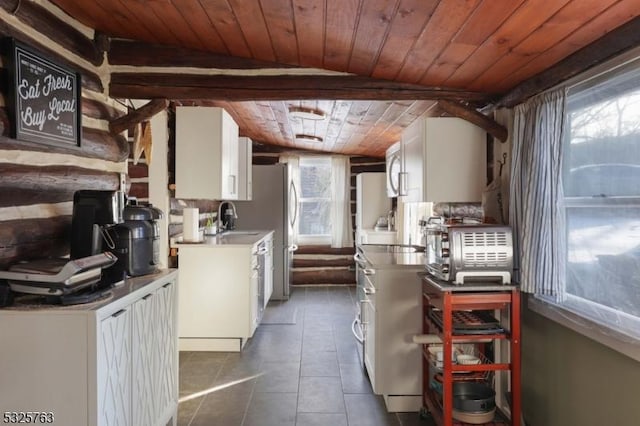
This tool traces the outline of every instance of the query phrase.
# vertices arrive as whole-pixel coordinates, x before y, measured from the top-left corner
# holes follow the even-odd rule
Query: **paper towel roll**
[[[183,241],[188,242],[195,242],[200,241],[199,232],[199,208],[183,208]]]

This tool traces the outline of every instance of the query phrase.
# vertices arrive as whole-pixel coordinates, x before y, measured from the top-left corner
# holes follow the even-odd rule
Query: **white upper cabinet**
[[[248,201],[252,200],[252,140],[247,137],[240,137],[238,149],[239,149],[239,168],[238,172],[239,178],[238,200],[243,200]]]
[[[216,107],[176,107],[176,198],[196,199],[239,200],[241,178],[239,174],[240,164],[238,126],[233,119],[224,109]]]
[[[462,119],[448,118],[421,118],[417,120],[404,131],[402,137],[402,145],[404,168],[407,182],[406,196],[402,198],[404,202],[479,202],[486,183],[486,132],[478,127]]]

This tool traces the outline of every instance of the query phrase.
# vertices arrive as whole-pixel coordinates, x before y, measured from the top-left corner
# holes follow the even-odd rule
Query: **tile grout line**
[[[207,397],[207,395],[203,396],[202,395],[202,399],[195,410],[188,423],[187,426],[191,426],[191,425],[202,405]],[[221,367],[216,374],[212,382],[215,382],[220,374],[222,369],[222,367]],[[227,360],[230,355],[228,354],[227,354],[223,362],[223,366],[225,364]],[[191,352],[191,356],[189,358],[193,357],[193,352]]]
[[[306,312],[306,287],[304,291],[304,296],[302,306],[302,316],[301,320],[302,324],[301,343],[300,348],[300,363],[298,373],[298,384],[297,389],[298,389],[296,401],[296,405],[295,420],[294,426],[297,426],[298,420],[298,415],[299,411],[298,411],[300,400],[300,391],[302,372],[302,358],[303,354],[302,353],[304,345],[304,332]]]

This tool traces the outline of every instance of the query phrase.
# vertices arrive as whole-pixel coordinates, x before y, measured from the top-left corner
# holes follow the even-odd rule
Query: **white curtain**
[[[524,292],[561,297],[562,293],[565,266],[563,260],[566,244],[564,236],[564,213],[560,204],[563,199],[561,176],[562,170],[562,143],[564,132],[566,101],[566,90],[562,89],[538,96],[516,107],[514,116],[510,195],[510,223],[514,232],[514,258],[519,261],[519,281]]]
[[[345,156],[332,156],[332,175],[331,188],[333,198],[331,208],[331,247],[337,248],[353,246],[353,235],[350,204],[350,165],[349,158]]]
[[[300,187],[299,156],[295,155],[287,154],[280,156],[279,161],[281,163],[286,163],[288,170],[288,211],[289,209],[287,222],[289,227],[289,245],[298,245],[298,224],[300,217],[300,208],[299,204],[300,192]]]

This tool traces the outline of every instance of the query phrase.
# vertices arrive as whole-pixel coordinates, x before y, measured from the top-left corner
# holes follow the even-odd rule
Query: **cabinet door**
[[[252,200],[252,142],[250,138],[244,137],[240,137],[238,141],[238,159],[239,163],[238,174],[239,183],[238,198],[240,200],[244,200],[248,201]]]
[[[486,133],[477,126],[458,118],[442,117],[444,118],[421,118],[406,128],[402,136],[402,141],[404,168],[407,174],[407,195],[403,198],[403,202],[479,202],[486,180]]]
[[[142,426],[153,425],[158,412],[156,397],[156,392],[159,368],[159,360],[157,355],[159,343],[159,328],[157,322],[157,297],[154,293],[150,293],[139,300],[132,305],[133,312],[132,319],[132,373],[133,379],[132,412],[133,424]]]
[[[176,282],[171,282],[158,289],[155,296],[156,314],[154,322],[155,326],[158,330],[157,346],[155,347],[157,360],[156,404],[158,415],[174,410],[178,400],[178,359],[177,336],[177,301],[176,297],[177,287]]]
[[[201,199],[238,199],[239,178],[238,173],[238,126],[227,112],[221,108],[213,107],[176,107],[176,198]]]
[[[131,391],[132,387],[131,366],[131,317],[130,306],[117,312],[101,321],[98,332],[98,375],[97,379],[98,391],[98,425],[131,425]]]
[[[238,130],[238,126],[228,114],[224,111],[222,123],[222,161],[221,165],[222,193],[222,198],[234,200],[238,199],[238,192],[239,184],[238,173],[239,167]]]
[[[191,199],[220,199],[222,195],[222,173],[221,166],[225,161],[222,156],[222,142],[223,136],[222,127],[224,112],[221,108],[197,107],[176,107],[176,114],[176,172],[176,197]]]
[[[265,256],[265,278],[264,276],[265,281],[264,308],[266,308],[269,300],[273,292],[273,275],[274,271],[273,258],[273,240],[269,238],[266,242],[267,249],[267,253]]]
[[[132,416],[134,425],[155,425],[161,420],[170,416],[177,402],[177,363],[175,291],[177,286],[172,282],[145,296],[133,304],[132,333],[133,364],[132,368],[133,386]]]
[[[258,270],[252,270],[252,273],[250,281],[250,335],[252,336],[254,332],[258,325],[258,314],[259,308],[258,297],[259,275]]]
[[[424,196],[425,173],[424,168],[424,145],[425,119],[420,118],[405,129],[402,135],[403,166],[406,173],[406,195],[403,199],[404,202],[418,202],[425,201]],[[452,158],[440,159],[448,163]]]
[[[362,315],[364,339],[364,363],[370,379],[374,393],[376,390],[376,347],[376,336],[376,312],[373,303],[365,298],[365,302],[362,305]]]
[[[427,118],[425,131],[426,147],[424,154],[424,199],[418,201],[449,202],[477,202],[481,201],[482,192],[486,184],[486,132],[480,128],[464,120],[457,118],[445,117],[447,118]]]

